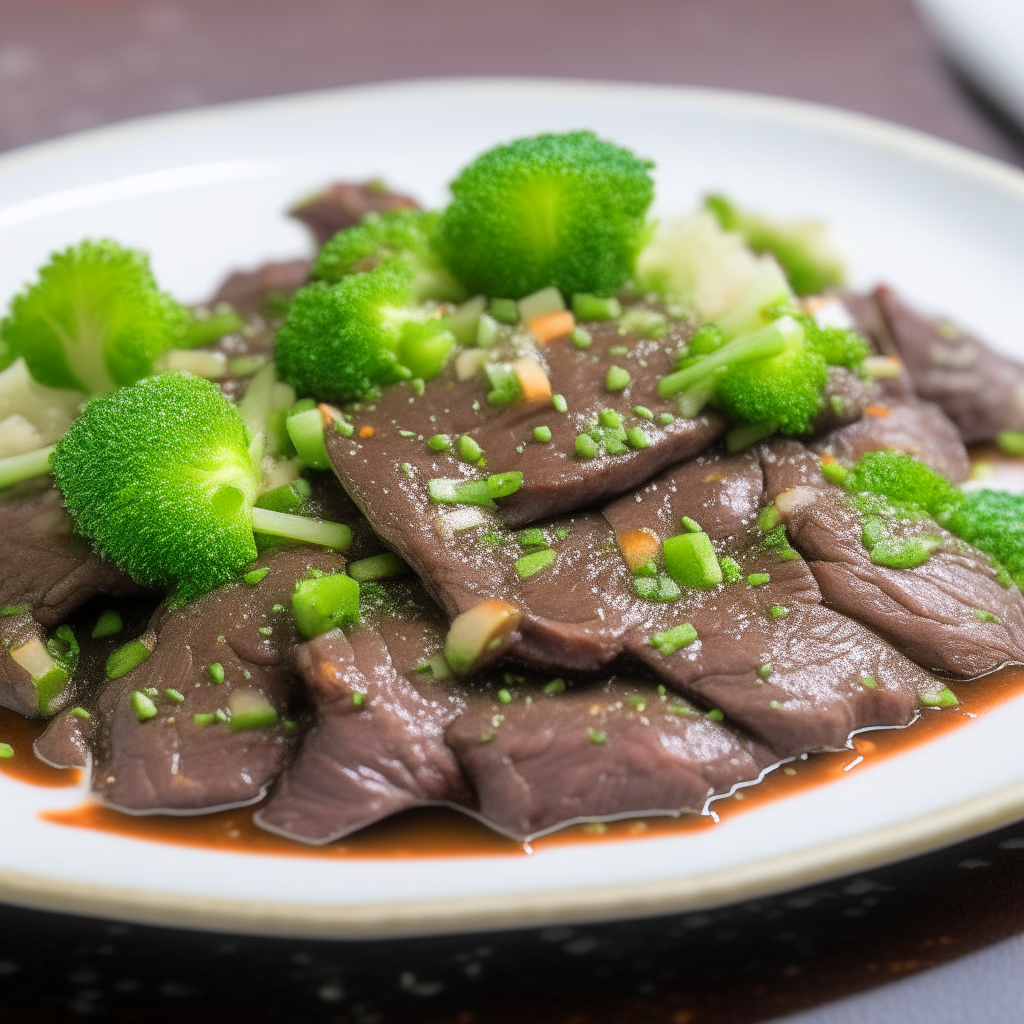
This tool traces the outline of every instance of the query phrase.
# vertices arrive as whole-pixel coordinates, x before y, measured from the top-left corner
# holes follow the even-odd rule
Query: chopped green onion
[[[257,507],[277,512],[288,513],[294,513],[300,510],[305,500],[311,496],[311,488],[307,480],[299,479],[272,489],[261,495],[256,503]]]
[[[697,630],[689,623],[683,623],[656,634],[648,641],[649,645],[657,648],[660,653],[667,656],[682,648],[688,646],[698,638]]]
[[[206,670],[211,679],[214,684],[218,685],[223,683],[225,678],[225,671],[222,664],[218,663],[213,663],[208,665]]]
[[[563,395],[557,393],[552,395],[552,405],[557,412],[562,413],[567,412],[567,402]]]
[[[580,433],[575,440],[575,450],[578,456],[588,459],[596,457],[599,452],[598,445],[590,435],[585,433]]]
[[[507,704],[511,703],[513,698],[509,690],[503,688],[498,691],[497,698],[502,703]]]
[[[925,563],[933,552],[942,545],[942,539],[937,536],[926,535],[924,536],[905,539],[889,538],[881,540],[871,548],[871,562],[888,567],[902,569],[917,567]]]
[[[122,616],[115,610],[109,609],[102,612],[98,618],[91,634],[92,639],[99,639],[118,634],[123,628],[123,623]]]
[[[713,721],[719,722],[723,721],[725,717],[724,712],[719,709],[713,709],[706,714],[707,718]]]
[[[590,728],[588,731],[588,736],[592,743],[599,745],[606,743],[607,735],[605,731],[594,728]]]
[[[263,567],[250,571],[243,576],[243,582],[249,585],[255,585],[262,581],[267,576],[270,571],[268,567]]]
[[[922,694],[920,698],[921,703],[927,707],[953,707],[958,705],[959,701],[955,694],[947,687],[937,692]]]
[[[435,434],[427,440],[427,444],[430,449],[437,452],[442,452],[450,450],[451,446],[451,440],[449,436],[444,434]]]
[[[580,320],[603,321],[618,319],[622,314],[622,308],[618,299],[614,297],[606,298],[587,293],[575,293],[572,298],[572,309],[575,316]]]
[[[30,478],[47,475],[51,472],[50,455],[54,451],[54,446],[49,446],[44,448],[0,459],[0,488],[4,488]]]
[[[460,457],[465,461],[472,463],[476,462],[483,456],[483,450],[473,437],[467,434],[462,434],[459,439],[458,444]]]
[[[541,425],[534,428],[533,433],[534,440],[539,443],[547,443],[551,441],[552,437],[552,432],[549,426]]]
[[[554,563],[557,557],[556,552],[549,548],[520,557],[515,563],[515,567],[518,574],[522,579],[527,579]]]
[[[627,431],[627,440],[630,446],[635,449],[640,450],[647,448],[649,443],[647,436],[641,428],[637,426],[632,426]]]
[[[773,700],[769,702],[769,707],[773,710],[782,710],[783,706],[781,702],[777,700]]]
[[[435,502],[473,505],[491,507],[495,505],[485,480],[468,480],[457,478],[436,478],[428,481],[428,493]]]
[[[193,720],[196,725],[202,727],[213,724],[216,719],[215,713],[197,713],[193,715]]]
[[[0,617],[12,616],[26,613],[31,610],[30,604],[21,604],[19,605],[6,605],[0,609]]]
[[[648,420],[654,420],[654,413],[649,408],[638,405],[633,407],[634,414],[641,418]]]
[[[134,640],[114,651],[108,658],[106,662],[105,671],[108,678],[113,679],[119,678],[140,665],[152,654],[151,650],[140,640]]]
[[[613,409],[607,408],[602,410],[598,415],[598,421],[601,427],[612,429],[617,429],[622,427],[623,423],[622,416]]]
[[[770,574],[765,572],[758,573],[753,573],[747,576],[747,583],[752,587],[757,587],[766,584],[770,581]]]
[[[518,374],[512,366],[493,363],[485,363],[484,372],[487,378],[491,389],[487,396],[488,403],[500,407],[506,406],[517,400],[522,393],[522,383]]]
[[[520,532],[517,538],[522,546],[546,546],[547,541],[543,531],[539,528],[529,528]]]
[[[155,717],[158,713],[156,705],[148,695],[140,691],[134,691],[130,699],[134,710],[140,722],[144,722]]]
[[[631,376],[628,371],[616,365],[612,365],[606,375],[605,386],[608,391],[620,391],[626,388],[631,380]]]
[[[311,468],[322,469],[331,469],[331,464],[324,442],[324,420],[319,409],[315,407],[292,413],[286,417],[285,425],[287,432],[302,462]]]
[[[872,677],[867,676],[860,679],[860,684],[864,687],[870,689],[876,689],[878,685],[877,681]]]
[[[1024,433],[1010,430],[1003,430],[997,436],[997,445],[1003,452],[1013,455],[1024,455]]]
[[[14,757],[14,748],[9,744],[4,742],[0,742],[0,759],[9,759]]]
[[[734,583],[739,581],[742,576],[742,570],[738,563],[731,556],[724,556],[719,562],[725,583]]]
[[[979,608],[973,610],[974,617],[983,622],[987,622],[1001,624],[1001,619],[989,611]]]
[[[176,689],[172,688],[167,688],[164,692],[166,697],[174,703],[182,703],[185,699],[184,695]]]
[[[772,669],[772,665],[767,663],[760,666],[758,670],[758,675],[762,678],[767,678],[771,675]]]
[[[273,727],[278,722],[278,713],[264,696],[250,691],[242,691],[231,695],[230,702],[230,716],[229,721],[231,733]]]
[[[359,583],[388,578],[402,575],[409,571],[407,564],[396,555],[390,552],[386,552],[350,563],[347,569],[347,574]]]
[[[763,532],[767,533],[774,529],[779,523],[781,519],[781,515],[774,505],[769,505],[764,508],[759,515],[757,522],[758,528]]]
[[[841,464],[837,462],[822,462],[820,465],[820,470],[824,478],[830,483],[838,485],[843,485],[849,474],[849,470]]]
[[[699,588],[706,588],[714,586],[722,582],[723,576],[722,571],[710,539],[705,532],[683,534],[668,538],[663,543],[663,550],[667,569],[675,581],[685,586]]]
[[[495,320],[503,324],[516,325],[519,321],[519,309],[515,300],[503,298],[491,298],[488,306],[489,314]]]
[[[518,491],[522,486],[524,478],[523,473],[519,471],[509,471],[497,474],[493,474],[487,478],[486,483],[488,494],[493,498],[506,497]]]
[[[774,605],[769,609],[768,613],[771,618],[778,619],[782,619],[788,616],[789,610],[786,606],[780,605]]]
[[[344,623],[359,620],[359,584],[351,576],[341,573],[300,581],[291,597],[293,613],[300,632],[308,638],[315,637]]]
[[[543,686],[543,692],[547,695],[556,695],[564,692],[566,688],[565,681],[561,678],[555,678]]]
[[[675,420],[675,415],[668,413],[662,413],[658,415],[658,420],[661,425],[666,426],[671,425]]]
[[[681,524],[684,530],[690,533],[699,533],[703,532],[700,524],[690,517],[684,515],[681,518]]]
[[[590,348],[592,344],[592,336],[589,331],[579,325],[573,329],[570,335],[570,339],[577,348],[584,349]]]
[[[73,716],[83,720],[88,720],[92,718],[91,713],[81,706],[70,709],[68,713]]]

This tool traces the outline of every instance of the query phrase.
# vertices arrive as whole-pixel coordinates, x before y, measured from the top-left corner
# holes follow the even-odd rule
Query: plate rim
[[[123,920],[141,924],[272,936],[379,939],[645,917],[703,909],[790,890],[921,854],[1007,825],[1024,817],[1024,780],[938,811],[764,860],[698,875],[539,892],[420,899],[359,905],[332,902],[320,904],[183,895],[58,879],[0,869],[0,901],[37,909]],[[438,102],[450,94],[486,90],[520,98],[557,93],[562,101],[577,96],[593,101],[707,108],[774,118],[856,142],[890,150],[929,165],[955,171],[1024,203],[1024,171],[1006,162],[916,130],[860,113],[791,98],[704,87],[531,76],[450,76],[391,81],[292,93],[132,118],[28,145],[0,154],[0,178],[29,170],[35,164],[70,158],[75,152],[141,142],[146,136],[189,131],[227,120],[237,123],[301,107],[351,108],[429,91]]]

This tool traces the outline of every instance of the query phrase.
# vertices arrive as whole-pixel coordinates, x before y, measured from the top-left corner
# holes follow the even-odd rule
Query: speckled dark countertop
[[[788,1014],[923,971],[1024,932],[1024,824],[928,856],[831,884],[707,913],[600,926],[382,943],[337,943],[252,939],[135,927],[0,907],[0,1019],[6,1024],[47,1024],[80,1017],[159,1024],[164,1021],[365,1024],[642,1024],[746,1024]],[[906,0],[556,0],[523,0],[506,6],[465,0],[88,0],[0,0],[0,150],[127,116],[214,102],[364,81],[442,74],[534,74],[685,83],[752,89],[836,104],[907,124],[1015,162],[1024,162],[1020,137],[965,92],[944,66]],[[934,977],[971,990],[926,1011],[929,1024],[971,1020],[981,1023],[1024,1020],[1017,946],[1006,956],[960,961]],[[806,1021],[918,1021],[882,994],[873,1004],[820,1009]]]

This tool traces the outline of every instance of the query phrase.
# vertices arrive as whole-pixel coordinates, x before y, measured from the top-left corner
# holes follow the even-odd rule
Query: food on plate
[[[481,155],[456,176],[448,206],[431,212],[377,184],[337,184],[292,208],[316,236],[316,256],[231,274],[208,305],[187,309],[158,288],[144,255],[107,240],[83,242],[52,257],[0,326],[0,705],[48,722],[34,749],[49,765],[90,768],[95,798],[126,813],[197,813],[262,802],[253,819],[262,828],[305,843],[325,844],[411,806],[453,806],[520,840],[574,823],[638,815],[694,813],[792,759],[843,747],[861,730],[899,727],[958,703],[956,689],[1024,657],[1024,498],[976,487],[965,442],[990,441],[1024,452],[1020,367],[945,323],[914,312],[885,286],[866,296],[842,292],[842,265],[817,223],[775,221],[717,195],[692,214],[659,226],[650,217],[652,163],[587,131],[518,139]]]

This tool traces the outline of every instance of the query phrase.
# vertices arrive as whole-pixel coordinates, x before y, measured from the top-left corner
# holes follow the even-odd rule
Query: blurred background
[[[272,941],[170,932],[0,907],[0,1020],[38,1024],[88,1017],[116,1021],[297,1021],[331,1024],[543,1024],[752,1023],[807,1011],[802,1024],[1024,1021],[1024,828],[1018,827],[856,878],[712,913],[583,928],[402,942],[352,944]],[[754,0],[517,0],[509,4],[461,0],[0,0],[0,150],[121,119],[202,105],[365,82],[451,75],[533,75],[656,82],[753,90],[834,105],[895,121],[1013,163],[1024,164],[1024,138],[1012,118],[1022,95],[1014,47],[1024,44],[1024,4],[1005,0]]]

